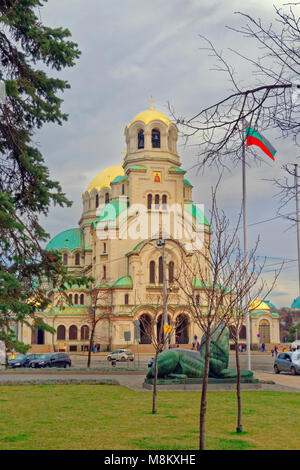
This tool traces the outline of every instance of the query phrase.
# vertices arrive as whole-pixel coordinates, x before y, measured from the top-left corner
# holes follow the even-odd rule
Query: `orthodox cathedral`
[[[39,350],[38,344],[49,350],[83,351],[87,349],[91,327],[90,314],[92,307],[98,316],[94,341],[103,351],[138,344],[142,345],[150,343],[142,325],[146,322],[151,323],[156,335],[160,333],[163,323],[163,262],[162,251],[156,240],[164,240],[165,263],[168,297],[167,307],[168,323],[172,328],[170,343],[193,344],[195,336],[202,337],[199,327],[194,323],[178,286],[173,282],[183,256],[186,260],[191,254],[190,240],[194,237],[193,243],[202,243],[203,247],[208,246],[212,230],[200,206],[192,201],[192,186],[185,176],[186,171],[182,169],[177,149],[178,128],[165,114],[154,109],[151,104],[149,109],[138,114],[125,128],[126,150],[122,164],[108,167],[96,175],[82,195],[82,213],[77,226],[59,233],[47,245],[46,250],[60,250],[64,264],[73,275],[85,275],[94,277],[98,298],[93,298],[90,290],[77,285],[66,290],[71,302],[62,309],[57,300],[57,292],[49,286],[49,308],[38,314],[57,331],[54,335],[41,330],[33,331],[24,325],[19,333],[19,339],[32,346],[32,350]],[[259,302],[251,314],[251,343],[258,343],[263,338],[265,343],[279,343],[279,316],[268,304]],[[241,341],[245,342],[246,332],[242,331]],[[202,266],[205,273],[208,267]]]

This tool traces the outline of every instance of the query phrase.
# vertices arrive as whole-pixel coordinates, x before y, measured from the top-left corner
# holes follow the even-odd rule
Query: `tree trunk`
[[[240,434],[243,430],[242,429],[242,411],[241,390],[241,379],[240,366],[239,355],[238,342],[236,342],[235,345],[236,360],[237,376],[237,381],[236,385],[237,397],[238,410],[237,419],[237,425],[236,432]]]
[[[205,363],[204,372],[202,386],[201,402],[200,413],[200,433],[199,440],[200,438],[199,446],[200,450],[205,450],[205,428],[206,420],[207,398],[207,391],[209,371],[210,346],[210,337],[208,340],[206,337],[206,342]]]
[[[95,329],[95,325],[93,325],[92,328],[90,338],[89,346],[88,357],[87,368],[90,368],[91,362],[91,355],[93,344],[94,335]]]
[[[158,352],[156,349],[155,360],[155,367],[154,374],[153,393],[153,399],[152,410],[152,414],[155,414],[157,411],[157,379],[158,369],[157,365],[158,361]]]

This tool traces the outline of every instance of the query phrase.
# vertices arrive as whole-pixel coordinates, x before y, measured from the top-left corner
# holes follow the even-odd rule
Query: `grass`
[[[0,386],[0,449],[20,450],[43,449],[59,450],[66,449],[74,450],[91,449],[120,450],[124,449],[159,450],[198,450],[200,392],[158,392],[158,413],[152,416],[152,392],[136,392],[120,386],[100,385],[47,385],[27,386]],[[208,392],[208,403],[206,445],[208,450],[299,450],[300,440],[299,419],[300,421],[299,393],[261,392],[243,392],[243,433],[236,434],[236,397],[234,392]]]

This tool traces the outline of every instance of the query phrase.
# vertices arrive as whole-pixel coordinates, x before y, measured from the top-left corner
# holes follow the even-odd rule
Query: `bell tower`
[[[167,210],[167,206],[174,203],[184,204],[184,187],[183,176],[185,172],[180,167],[181,163],[177,151],[178,127],[163,113],[154,109],[152,98],[150,101],[150,108],[136,115],[129,125],[127,125],[124,132],[126,141],[126,154],[123,163],[124,172],[127,176],[129,180],[129,197],[130,205],[135,204],[142,204],[150,210],[153,203],[155,211]]]
[[[153,101],[151,98],[150,103],[150,108],[138,114],[125,129],[126,149],[126,154],[123,165],[126,173],[128,166],[136,163],[140,163],[151,160],[163,161],[168,161],[172,165],[179,166],[180,164],[177,152],[177,148],[178,128],[165,114],[153,108]]]

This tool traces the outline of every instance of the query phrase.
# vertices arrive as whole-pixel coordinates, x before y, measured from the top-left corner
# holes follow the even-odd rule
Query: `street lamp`
[[[162,263],[163,285],[163,333],[166,334],[166,326],[168,325],[167,308],[167,289],[166,268],[166,264],[165,243],[165,239],[161,238],[161,239],[156,240],[156,247],[153,243],[149,242],[146,242],[161,252],[162,259]],[[164,350],[168,350],[168,345],[166,340],[164,343]]]

